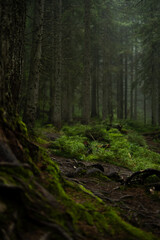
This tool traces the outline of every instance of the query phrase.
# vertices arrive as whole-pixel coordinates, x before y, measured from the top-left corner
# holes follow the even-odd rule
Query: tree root
[[[129,177],[128,177],[124,183],[125,185],[140,184],[144,184],[146,179],[151,176],[155,175],[160,178],[160,171],[158,170],[149,168],[149,169],[144,170],[140,171],[138,171],[134,173]]]

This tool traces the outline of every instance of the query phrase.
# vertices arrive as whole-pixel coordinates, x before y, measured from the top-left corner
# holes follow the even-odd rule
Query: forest
[[[134,240],[160,240],[160,67],[160,1],[156,0],[40,0],[0,0],[0,239],[5,240]]]

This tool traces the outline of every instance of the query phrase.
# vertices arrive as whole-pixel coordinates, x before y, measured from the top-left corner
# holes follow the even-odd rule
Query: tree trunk
[[[55,47],[56,45],[55,54],[55,77],[54,94],[54,104],[53,119],[53,123],[57,128],[61,128],[62,122],[62,105],[61,101],[62,83],[62,0],[60,0],[58,1],[57,12],[57,17],[56,31],[56,40]]]
[[[107,92],[108,100],[108,115],[110,123],[111,124],[112,124],[113,118],[113,101],[112,97],[113,99],[112,92],[112,75],[110,71],[108,73],[108,87],[107,85],[108,93]]]
[[[40,72],[41,63],[42,49],[42,45],[43,25],[44,3],[44,0],[35,0],[34,5],[34,13],[33,32],[32,47],[31,51],[31,55],[30,70],[28,82],[28,91],[26,109],[24,116],[24,120],[30,128],[33,127],[36,117],[38,101],[39,86]]]
[[[146,94],[144,92],[144,124],[145,126],[147,121],[145,120],[147,120],[146,115]]]
[[[128,111],[127,106],[128,108],[128,62],[127,55],[125,52],[125,60],[124,58],[125,64],[124,62],[125,66],[125,75],[124,73],[125,77],[124,75],[125,81],[125,119],[127,119]]]
[[[117,118],[119,119],[123,119],[123,54],[120,54],[119,59],[119,72],[117,80]]]
[[[91,117],[93,117],[93,118],[98,116],[97,105],[97,96],[98,98],[97,94],[98,88],[99,72],[99,54],[98,47],[95,48],[97,49],[94,49],[95,52],[93,56],[94,60],[93,61],[92,78],[92,98],[91,113]]]
[[[134,120],[137,120],[137,83],[136,83],[134,95]]]
[[[85,40],[84,47],[84,75],[82,83],[82,123],[89,123],[90,118],[91,104],[91,83],[90,64],[90,16],[91,4],[91,0],[84,0],[84,7],[85,13],[84,18],[85,36],[84,42]]]
[[[152,75],[151,79],[152,77],[151,82],[152,84],[151,95],[152,93],[151,98],[151,107],[152,121],[152,125],[156,125],[157,122],[156,119],[157,121],[156,116],[156,108],[157,104],[156,97],[157,93],[156,95],[157,91],[156,84],[155,74],[154,70],[155,72],[154,65],[154,55],[153,57],[152,68],[151,72],[152,70],[152,74],[151,77]]]
[[[51,41],[51,68],[50,85],[50,105],[49,116],[49,120],[52,124],[53,123],[54,115],[54,92],[55,76],[55,69],[56,47],[56,26],[57,22],[56,15],[56,6],[55,1],[52,1],[51,8],[52,8],[51,13],[52,11],[51,18],[52,22],[51,31],[52,40]]]
[[[137,120],[137,89],[138,91],[137,86],[138,85],[137,78],[137,74],[138,62],[137,64],[138,60],[138,59],[137,55],[138,57],[137,47],[135,44],[135,82],[134,97],[134,120]],[[136,43],[137,45],[137,40]]]
[[[108,67],[106,63],[106,59],[107,57],[105,53],[104,52],[103,63],[103,77],[102,88],[103,86],[102,91],[102,95],[103,93],[102,98],[102,119],[105,120],[108,116],[108,95],[107,97],[108,92],[107,87],[108,87],[107,80],[108,76],[107,67]]]
[[[133,59],[133,48],[132,46],[131,60],[131,75],[130,90],[130,119],[133,120],[133,83],[134,74],[133,70],[134,72]]]
[[[160,77],[160,73],[159,71],[158,78],[158,124],[160,127],[160,78],[159,75]]]
[[[10,1],[8,0],[4,1],[0,0],[0,59],[0,105],[4,108],[9,112],[13,114],[17,111],[17,109],[19,98],[19,93],[21,84],[22,76],[22,60],[24,45],[24,34],[25,22],[26,10],[25,1]]]

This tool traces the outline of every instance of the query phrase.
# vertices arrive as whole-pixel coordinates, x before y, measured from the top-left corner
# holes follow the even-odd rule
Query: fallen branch
[[[139,171],[138,171],[134,173],[129,177],[128,177],[124,183],[125,185],[129,185],[137,183],[139,184],[143,184],[146,179],[147,178],[153,175],[155,175],[160,178],[160,171],[155,169],[150,169],[150,168],[145,170]]]

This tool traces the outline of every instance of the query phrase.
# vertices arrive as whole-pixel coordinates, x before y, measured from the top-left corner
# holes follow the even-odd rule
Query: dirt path
[[[57,162],[60,168],[62,174],[66,179],[82,184],[86,188],[90,190],[97,196],[101,198],[106,204],[111,206],[116,207],[121,217],[125,220],[133,225],[142,229],[146,231],[151,232],[160,237],[160,195],[154,196],[149,192],[142,186],[127,187],[122,184],[122,182],[133,173],[130,170],[107,163],[87,162],[78,161],[73,159],[68,159],[61,157],[55,156],[51,156],[53,160]],[[107,180],[107,175],[112,180]]]

